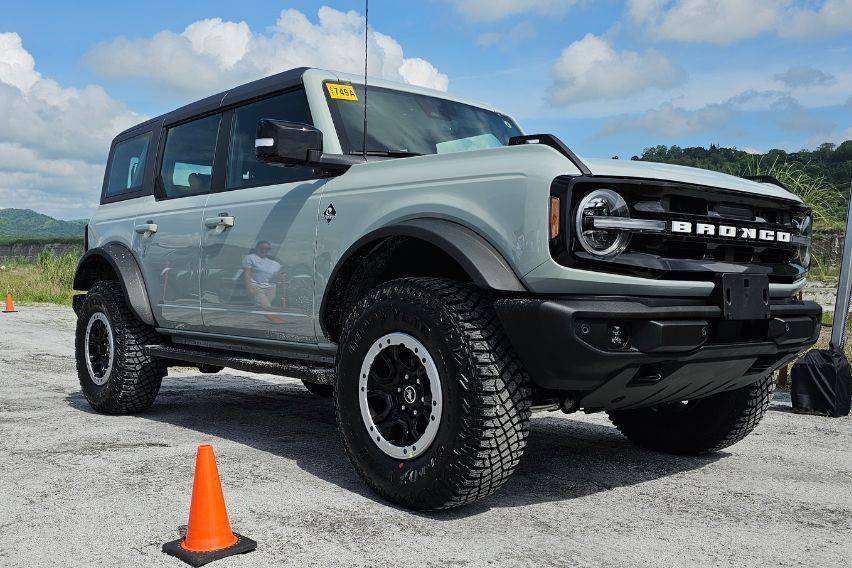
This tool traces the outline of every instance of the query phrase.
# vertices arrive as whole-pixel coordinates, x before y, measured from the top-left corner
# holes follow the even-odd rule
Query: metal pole
[[[852,193],[850,193],[849,206],[847,213],[846,229],[843,248],[841,265],[831,338],[831,342],[842,351],[845,343],[846,325],[852,291]]]

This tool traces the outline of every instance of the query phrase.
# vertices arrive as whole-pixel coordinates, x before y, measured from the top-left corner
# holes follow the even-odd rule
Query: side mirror
[[[256,142],[256,155],[259,160],[267,163],[289,165],[305,165],[319,162],[322,154],[323,144],[323,136],[321,131],[310,125],[270,119],[261,119],[258,124]]]

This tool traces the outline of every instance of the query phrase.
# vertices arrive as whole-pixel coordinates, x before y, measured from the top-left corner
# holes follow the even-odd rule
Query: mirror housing
[[[261,119],[258,124],[256,142],[256,157],[265,163],[288,165],[306,165],[318,162],[322,154],[323,136],[321,131],[310,125],[271,119]]]

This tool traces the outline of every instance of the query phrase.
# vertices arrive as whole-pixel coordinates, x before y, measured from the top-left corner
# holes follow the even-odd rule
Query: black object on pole
[[[824,414],[833,417],[847,416],[850,412],[850,397],[852,397],[852,371],[844,353],[846,334],[846,328],[852,291],[852,191],[850,191],[849,208],[847,213],[846,232],[844,241],[831,340],[828,350],[811,350],[792,367],[791,399],[794,411]]]
[[[852,373],[850,373],[850,365],[842,351],[832,344],[827,350],[812,350],[793,365],[792,372],[791,398],[794,411],[823,414],[832,417],[839,417],[848,415],[850,411],[850,385],[852,385]]]

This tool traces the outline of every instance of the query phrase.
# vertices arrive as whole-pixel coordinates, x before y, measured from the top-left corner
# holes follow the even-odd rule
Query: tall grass
[[[761,156],[750,160],[741,175],[767,175],[772,176],[787,186],[791,192],[799,196],[812,208],[815,228],[842,230],[845,226],[845,220],[847,208],[847,196],[830,183],[826,178],[806,172],[799,163],[781,161],[776,157],[772,162]]]
[[[799,196],[812,209],[815,230],[841,230],[845,228],[847,208],[848,204],[846,195],[831,184],[826,178],[806,172],[800,164],[782,161],[777,157],[771,161],[764,156],[756,156],[748,162],[744,172],[739,172],[740,175],[768,175],[774,177],[788,187],[791,192]],[[839,259],[833,256],[823,257],[818,254],[814,254],[811,261],[810,274],[812,278],[830,280],[838,278]]]
[[[73,252],[57,255],[50,251],[42,251],[33,262],[29,262],[25,259],[14,259],[6,261],[0,261],[0,293],[4,298],[6,293],[12,293],[17,301],[25,303],[32,302],[38,302],[57,303],[70,305],[71,301],[73,279],[79,255]]]

